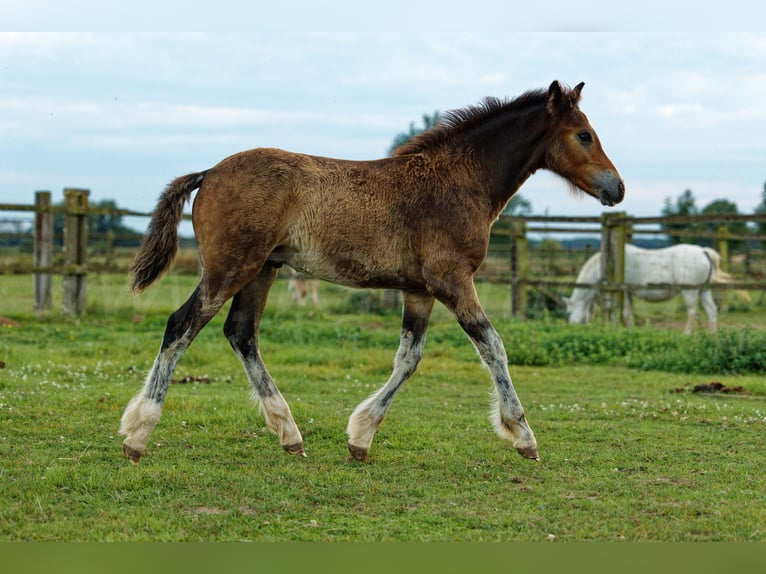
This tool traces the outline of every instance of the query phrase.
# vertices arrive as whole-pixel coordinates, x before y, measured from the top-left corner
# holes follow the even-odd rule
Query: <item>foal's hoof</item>
[[[289,454],[303,457],[307,456],[304,450],[302,443],[294,443],[296,444],[282,445],[284,450]]]
[[[348,449],[350,453],[350,460],[356,460],[362,462],[366,462],[368,454],[368,449],[361,447],[357,447],[348,442]]]
[[[124,443],[123,444],[123,452],[126,458],[133,464],[138,464],[142,455],[142,453]]]
[[[516,449],[519,454],[525,458],[531,459],[536,461],[540,461],[540,457],[538,453],[537,447],[533,445],[528,447],[520,448]]]

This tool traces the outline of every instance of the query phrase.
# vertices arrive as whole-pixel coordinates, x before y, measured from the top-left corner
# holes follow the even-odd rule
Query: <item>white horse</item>
[[[647,301],[654,302],[665,301],[681,293],[687,310],[687,320],[684,330],[684,334],[690,334],[697,315],[697,304],[700,299],[708,317],[708,327],[713,333],[717,328],[717,309],[710,290],[703,288],[709,283],[726,283],[732,278],[720,268],[720,256],[714,249],[688,244],[682,244],[660,249],[643,249],[627,243],[625,249],[625,282],[629,289],[624,299],[623,316],[628,327],[633,327],[631,296],[635,295]],[[564,298],[570,323],[575,324],[587,323],[593,318],[595,305],[599,292],[597,288],[578,288],[574,289],[571,298]],[[602,279],[600,253],[596,253],[585,263],[576,280],[578,284],[596,284]],[[658,288],[647,288],[651,284],[668,284],[672,287]]]

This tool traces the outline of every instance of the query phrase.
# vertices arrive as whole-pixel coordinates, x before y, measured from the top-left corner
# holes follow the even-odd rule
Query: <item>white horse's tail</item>
[[[711,283],[727,283],[732,281],[733,277],[722,269],[720,263],[720,254],[715,250],[708,247],[703,247],[703,251],[709,259],[712,265],[711,275],[709,281]]]
[[[720,255],[713,248],[703,247],[704,252],[711,262],[712,266],[711,276],[709,280],[710,283],[728,283],[733,281],[734,277],[720,268]],[[751,298],[748,292],[744,290],[735,290],[734,293],[737,298],[743,303],[748,304],[751,302]]]

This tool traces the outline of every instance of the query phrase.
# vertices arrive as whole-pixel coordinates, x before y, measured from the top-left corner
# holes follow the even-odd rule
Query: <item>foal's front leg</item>
[[[491,373],[495,386],[497,404],[492,407],[491,417],[496,433],[502,438],[511,442],[512,446],[525,458],[539,460],[539,456],[535,436],[526,419],[524,410],[513,386],[508,368],[507,356],[502,340],[488,319],[479,302],[474,286],[472,282],[464,286],[461,296],[457,299],[449,298],[444,302],[452,310],[461,326],[473,343],[483,362]]]
[[[395,358],[393,372],[384,386],[358,406],[350,416],[347,428],[349,452],[352,458],[361,461],[366,460],[375,432],[382,421],[398,390],[415,371],[422,357],[426,331],[434,301],[432,296],[425,294],[405,294],[400,345]]]

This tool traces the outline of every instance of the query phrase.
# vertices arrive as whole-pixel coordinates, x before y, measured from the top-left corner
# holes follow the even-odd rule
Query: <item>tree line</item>
[[[697,205],[692,190],[687,189],[674,200],[666,197],[662,211],[662,217],[710,215],[741,215],[735,203],[725,199],[715,199],[700,209]],[[747,223],[742,221],[699,223],[683,223],[663,222],[661,228],[666,231],[670,241],[673,244],[684,242],[684,238],[673,233],[682,230],[688,232],[713,232],[724,226],[732,234],[743,234],[754,231],[760,234],[766,234],[766,222],[754,222],[753,227],[749,227]],[[754,210],[755,215],[766,215],[766,182],[761,195],[761,201]],[[734,240],[734,246],[743,242]]]

